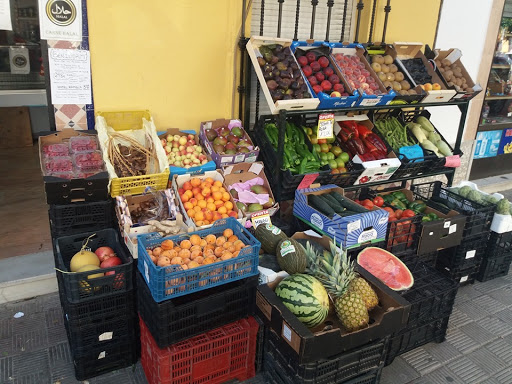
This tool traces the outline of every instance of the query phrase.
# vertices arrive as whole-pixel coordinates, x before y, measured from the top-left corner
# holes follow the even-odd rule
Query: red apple
[[[302,70],[303,72],[306,77],[310,77],[313,73],[313,71],[311,67],[307,65],[302,68]]]
[[[325,78],[324,74],[321,72],[317,72],[315,75],[316,78],[318,82],[323,82],[321,81],[325,80]]]
[[[329,66],[329,61],[327,57],[323,56],[318,59],[318,62],[322,68],[325,68]]]
[[[317,78],[315,76],[312,76],[308,77],[308,80],[311,86],[317,85],[318,83]]]
[[[306,66],[309,62],[306,56],[302,56],[297,59],[298,62],[301,66],[302,67]]]
[[[313,52],[308,52],[306,55],[306,57],[309,63],[311,63],[315,61],[316,59],[316,54]]]
[[[330,82],[331,81],[325,80],[321,82],[321,88],[326,92],[330,91],[332,88],[332,83]]]
[[[313,85],[313,89],[315,93],[316,94],[317,94],[323,91],[323,88],[319,85],[315,85],[314,87]]]

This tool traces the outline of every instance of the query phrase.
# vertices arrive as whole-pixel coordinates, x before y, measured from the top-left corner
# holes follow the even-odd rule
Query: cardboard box
[[[269,192],[269,196],[275,203],[269,208],[263,209],[269,212],[270,216],[274,215],[279,209],[279,204],[276,202],[269,183],[264,171],[264,164],[261,162],[256,162],[252,163],[239,163],[234,165],[226,166],[222,169],[224,177],[224,182],[229,192],[230,186],[236,183],[242,183],[253,179],[259,177],[263,179],[263,185]],[[254,215],[263,211],[245,213],[245,218],[249,219]]]
[[[207,163],[201,165],[195,166],[189,168],[179,167],[172,165],[169,166],[170,172],[170,177],[175,174],[195,174],[202,173],[208,171],[212,171],[216,169],[216,164],[211,157],[207,151],[203,147],[203,153],[206,157],[208,161]],[[186,136],[190,134],[194,135],[194,138],[197,145],[201,145],[199,135],[194,131],[182,131],[176,128],[171,128],[164,132],[158,132],[158,137],[161,139],[166,139],[169,134],[173,136],[175,135],[182,136]]]
[[[341,244],[342,248],[348,248],[357,247],[364,243],[381,241],[385,240],[389,213],[386,211],[377,207],[370,211],[349,216],[343,217],[336,214],[331,219],[308,204],[308,196],[312,194],[319,195],[333,191],[337,192],[344,196],[344,190],[334,185],[326,185],[316,188],[310,188],[296,191],[293,214],[321,233],[335,239],[337,244]],[[361,207],[354,202],[354,206]]]
[[[404,73],[408,72],[401,60],[417,58],[421,59],[425,67],[427,72],[432,78],[432,84],[437,83],[441,86],[441,90],[435,90],[425,91],[427,96],[420,101],[423,103],[427,103],[448,102],[455,96],[456,91],[451,89],[447,89],[443,82],[425,56],[421,51],[424,43],[410,42],[395,42],[393,45],[397,53],[397,61],[399,67]],[[414,81],[414,86],[420,86],[415,81],[409,73],[409,76]]]
[[[452,98],[455,99],[470,100],[482,91],[482,87],[478,84],[474,83],[461,61],[462,53],[459,49],[452,49],[446,50],[440,50],[436,49],[434,52],[434,57],[435,61],[441,61],[445,59],[449,60],[453,64],[457,64],[461,68],[462,76],[466,79],[466,83],[469,87],[473,88],[473,92],[469,93],[465,92],[459,88],[458,90],[455,86],[449,86],[447,81],[439,70],[439,68],[436,69],[436,71],[439,75],[447,89],[456,90],[456,95]]]
[[[249,162],[247,163],[255,162],[259,154],[259,149],[253,142],[245,130],[244,131],[245,135],[243,139],[247,140],[251,145],[249,153],[238,153],[234,155],[221,155],[214,151],[213,144],[206,137],[206,129],[212,129],[216,130],[222,127],[227,127],[232,120],[224,119],[218,119],[213,121],[202,122],[200,128],[199,137],[208,154],[210,154],[212,158],[215,162],[218,168],[226,165],[239,163],[242,162]],[[240,120],[233,120],[241,123]]]
[[[330,92],[328,93],[321,92],[317,94],[313,90],[312,86],[306,78],[306,81],[311,93],[320,100],[319,109],[348,108],[355,105],[360,96],[358,90],[351,87],[330,54],[331,49],[322,42],[310,43],[304,41],[292,42],[292,52],[294,52],[296,58],[300,57],[306,54],[308,51],[313,50],[319,55],[324,54],[329,60],[329,66],[333,69],[335,74],[338,76],[346,91],[349,95],[348,96],[334,97],[330,97]]]
[[[339,53],[349,56],[358,56],[361,62],[364,64],[365,68],[375,80],[382,94],[378,95],[370,95],[360,88],[358,89],[360,96],[355,105],[358,106],[377,106],[390,104],[396,95],[393,90],[387,90],[365,57],[365,51],[362,45],[358,44],[354,44],[344,45],[340,43],[331,43],[331,57],[337,68],[343,73],[343,71],[339,66],[335,59],[335,55]]]
[[[371,322],[368,327],[351,333],[345,331],[334,313],[332,313],[327,317],[326,322],[312,329],[307,328],[283,303],[274,292],[278,282],[277,280],[270,284],[265,284],[258,287],[256,298],[257,312],[266,325],[275,331],[283,340],[288,347],[288,353],[296,357],[300,364],[313,362],[331,357],[381,338],[399,331],[407,324],[410,308],[410,304],[397,293],[390,289],[363,268],[356,266],[356,270],[364,279],[368,281],[379,297],[379,306],[370,312]],[[317,242],[325,248],[329,249],[329,239],[325,236],[319,238],[297,233],[293,238],[304,238]],[[329,327],[325,328],[326,323]]]
[[[321,101],[310,94],[311,98],[287,100],[279,100],[274,102],[272,98],[263,75],[263,73],[257,59],[263,56],[258,49],[263,45],[280,44],[284,47],[290,47],[293,40],[278,38],[256,37],[252,36],[246,45],[246,48],[261,86],[261,88],[269,106],[271,114],[277,114],[281,109],[290,110],[307,110],[316,109],[320,102]],[[308,80],[303,76],[305,82]]]
[[[426,95],[425,91],[422,90],[421,87],[417,86],[411,78],[408,72],[404,72],[397,62],[397,53],[393,46],[388,44],[378,44],[373,46],[368,46],[366,49],[366,57],[371,66],[372,61],[371,57],[374,55],[381,55],[385,56],[388,55],[393,58],[393,64],[395,64],[403,74],[405,79],[410,85],[412,90],[416,91],[416,94],[403,95],[396,91],[394,98],[389,104],[416,104],[420,102]]]
[[[64,130],[44,136],[40,136],[38,142],[39,146],[40,162],[47,202],[49,204],[68,204],[74,202],[88,202],[101,201],[109,199],[108,189],[109,179],[108,172],[104,171],[91,176],[87,178],[81,178],[65,179],[53,176],[45,176],[43,161],[42,149],[45,145],[64,143],[68,143],[71,137],[82,136],[97,136],[90,133],[68,129]]]
[[[437,214],[442,220],[427,222],[422,223],[421,233],[418,246],[418,255],[420,255],[459,245],[462,240],[464,228],[466,221],[466,217],[452,210],[445,214],[428,206],[424,213],[424,214],[433,213]]]
[[[206,225],[201,226],[197,226],[194,222],[188,215],[184,208],[183,203],[179,195],[178,191],[186,181],[188,181],[193,177],[199,178],[203,180],[207,178],[211,178],[215,181],[219,180],[223,183],[223,187],[228,191],[227,187],[224,183],[224,178],[219,169],[215,171],[208,171],[203,174],[199,175],[191,175],[187,174],[183,175],[174,175],[172,178],[172,186],[176,195],[176,200],[178,201],[180,210],[183,216],[185,224],[189,227],[195,230],[201,230],[206,229],[211,227],[213,223]],[[233,198],[230,193],[230,200],[233,205],[233,211],[236,212],[237,217],[236,218],[243,226],[245,222],[245,217],[243,217],[241,212],[238,209]]]
[[[353,163],[361,165],[364,169],[363,171],[359,176],[354,185],[370,183],[371,182],[384,181],[390,179],[397,169],[400,167],[401,163],[393,151],[390,150],[386,159],[371,161],[362,161],[357,155],[352,158]],[[355,116],[335,116],[336,121],[356,120],[360,124],[366,126],[369,130],[373,130],[374,125],[369,119],[367,115],[357,115]],[[340,132],[341,128],[338,124],[334,124],[334,132],[336,136]],[[340,142],[343,143],[343,142],[340,138]]]

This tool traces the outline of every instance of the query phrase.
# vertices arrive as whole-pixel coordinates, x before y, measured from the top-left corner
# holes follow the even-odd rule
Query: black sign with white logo
[[[17,55],[13,57],[12,62],[13,65],[19,68],[22,68],[26,66],[27,64],[27,59],[25,56],[21,55]]]

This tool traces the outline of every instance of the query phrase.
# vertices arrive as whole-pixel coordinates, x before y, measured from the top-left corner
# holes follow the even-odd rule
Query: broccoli
[[[473,191],[474,190],[470,187],[468,186],[464,186],[460,188],[458,194],[463,197],[466,198],[471,191]]]
[[[506,199],[504,198],[499,201],[496,206],[496,213],[499,214],[505,215],[509,214],[511,208],[510,206],[510,202]]]
[[[469,200],[479,203],[483,203],[483,201],[482,196],[480,192],[475,190],[471,190],[466,197]]]

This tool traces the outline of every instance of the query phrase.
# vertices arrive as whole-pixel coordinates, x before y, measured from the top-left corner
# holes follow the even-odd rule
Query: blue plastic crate
[[[259,251],[261,246],[260,242],[253,237],[250,232],[246,229],[234,218],[227,218],[216,221],[213,226],[207,229],[175,236],[163,237],[156,233],[145,234],[137,236],[138,242],[138,268],[148,286],[155,301],[158,302],[185,295],[228,283],[258,274]],[[166,267],[159,267],[154,264],[146,251],[147,247],[151,249],[159,246],[164,240],[168,239],[176,243],[189,239],[191,235],[196,234],[203,238],[209,234],[220,235],[226,229],[231,229],[237,237],[249,246],[241,249],[237,257],[226,261],[218,262],[187,270],[183,270],[180,266],[174,265]]]

